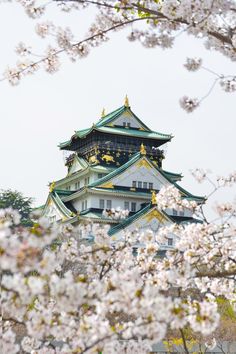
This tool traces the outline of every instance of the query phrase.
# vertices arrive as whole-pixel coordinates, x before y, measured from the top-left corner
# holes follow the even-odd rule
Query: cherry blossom
[[[110,38],[109,34],[127,27],[131,29],[127,37],[131,42],[138,41],[146,48],[160,47],[164,49],[172,48],[178,36],[184,33],[203,39],[206,48],[220,52],[232,61],[236,61],[236,18],[235,13],[236,9],[235,0],[198,1],[192,0],[170,0],[160,1],[152,0],[140,2],[141,1],[120,0],[116,2],[112,0],[105,1],[75,0],[55,0],[47,2],[40,0],[15,0],[24,8],[27,15],[36,21],[35,32],[43,39],[48,38],[50,50],[46,49],[35,56],[38,52],[37,48],[30,49],[22,43],[17,48],[17,54],[27,56],[29,71],[25,66],[19,70],[16,68],[6,69],[2,79],[7,79],[11,85],[17,85],[22,78],[36,71],[29,70],[32,66],[44,68],[49,73],[53,73],[59,70],[59,58],[64,52],[73,63],[78,59],[86,57],[94,47],[100,46]],[[215,76],[212,85],[207,93],[199,98],[192,98],[185,96],[180,99],[180,106],[188,113],[192,112],[209,96],[218,82],[225,92],[236,92],[235,75],[226,76],[217,74],[210,69],[203,67],[201,58],[187,58],[184,66],[190,71],[204,70]],[[55,25],[53,21],[40,21],[49,7],[57,7],[65,14],[70,11],[82,11],[89,8],[95,13],[95,20],[88,25],[87,34],[73,33],[69,27]]]
[[[192,112],[199,106],[200,102],[197,98],[191,98],[187,96],[183,96],[180,100],[180,105],[185,111],[189,113]]]
[[[3,346],[4,352],[17,353],[20,349],[30,353],[67,353],[75,351],[82,353],[100,352],[109,353],[150,353],[153,344],[164,339],[168,330],[179,331],[182,337],[184,328],[188,328],[205,336],[212,334],[219,324],[220,319],[217,298],[223,298],[234,306],[236,302],[235,286],[236,276],[236,243],[235,208],[227,203],[218,207],[223,216],[227,214],[227,219],[222,218],[219,223],[199,222],[195,224],[174,224],[161,227],[156,236],[152,231],[127,233],[125,239],[114,242],[108,235],[108,227],[89,223],[75,227],[71,226],[50,225],[47,219],[34,215],[35,223],[31,228],[21,227],[18,213],[9,209],[0,211],[0,240],[2,279]],[[197,206],[185,201],[174,186],[160,190],[156,200],[158,209],[163,210],[169,207],[182,208],[190,207],[193,212],[199,212]],[[175,247],[167,252],[164,258],[156,257],[160,247],[160,241],[170,234],[175,235]],[[233,185],[234,173],[224,179]],[[18,325],[22,327],[22,335],[16,338]],[[120,210],[113,210],[113,214],[127,215]]]

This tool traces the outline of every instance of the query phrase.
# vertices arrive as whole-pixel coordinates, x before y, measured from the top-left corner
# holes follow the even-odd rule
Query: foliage
[[[30,219],[30,214],[32,210],[32,205],[33,199],[28,197],[24,197],[22,193],[17,191],[13,191],[9,189],[7,190],[1,190],[0,193],[0,208],[2,209],[7,208],[11,208],[18,211],[21,217],[21,221],[22,225],[30,225],[33,223]]]

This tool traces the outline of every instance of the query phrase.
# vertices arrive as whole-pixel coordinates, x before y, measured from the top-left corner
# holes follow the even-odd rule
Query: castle
[[[191,210],[185,209],[180,211],[172,209],[160,210],[156,204],[155,197],[162,187],[174,185],[180,192],[182,198],[195,201],[199,204],[205,203],[204,197],[195,196],[178,185],[183,175],[164,170],[162,165],[166,143],[171,142],[172,136],[154,131],[145,125],[131,110],[127,96],[123,106],[108,114],[103,111],[100,119],[89,128],[76,131],[69,140],[60,144],[60,149],[71,153],[66,160],[67,173],[65,177],[50,184],[50,191],[42,213],[52,222],[76,225],[80,223],[91,222],[109,225],[109,234],[113,240],[119,240],[127,230],[131,232],[136,230],[143,231],[148,228],[156,232],[160,226],[175,223],[199,222],[193,216]],[[174,246],[174,237],[166,239],[166,244],[162,244],[162,249],[166,250]]]

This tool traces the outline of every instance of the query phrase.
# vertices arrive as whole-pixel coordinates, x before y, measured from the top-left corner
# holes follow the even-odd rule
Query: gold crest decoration
[[[49,189],[50,193],[52,193],[55,188],[55,182],[54,180],[51,184],[50,182]]]
[[[142,155],[146,155],[146,149],[143,143],[140,145],[140,152]]]
[[[155,191],[153,191],[152,194],[151,201],[152,205],[157,205],[157,197]]]

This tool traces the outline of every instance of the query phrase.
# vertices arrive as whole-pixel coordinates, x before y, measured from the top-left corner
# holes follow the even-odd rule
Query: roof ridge
[[[164,172],[159,166],[155,165],[149,157],[145,155],[141,155],[140,152],[136,152],[131,158],[131,159],[117,169],[111,172],[102,178],[88,185],[89,188],[98,186],[108,181],[112,178],[121,173],[127,168],[134,163],[140,158],[146,158],[149,163],[165,178],[178,189],[187,196],[191,197],[196,199],[205,200],[205,197],[200,196],[196,196],[190,193],[186,190],[180,186],[174,181],[172,181],[170,177],[164,173]]]
[[[71,216],[71,211],[66,207],[64,203],[56,192],[52,193],[52,198],[61,211],[65,213],[63,214],[66,214],[67,218],[69,216]]]
[[[178,189],[183,193],[184,193],[188,196],[193,198],[196,199],[206,200],[206,197],[200,196],[195,195],[189,192],[183,188],[184,187],[179,186],[179,184],[175,182],[173,182],[173,183],[177,189]]]
[[[122,106],[117,109],[107,114],[94,125],[97,127],[104,126],[104,124],[107,124],[111,120],[117,117],[118,114],[119,116],[119,114],[124,112],[127,108],[126,106]]]
[[[145,213],[145,211],[151,210],[150,209],[151,203],[148,204],[148,205],[138,211],[133,215],[125,219],[117,225],[116,225],[113,227],[108,231],[108,235],[113,235],[117,231],[123,228],[123,226],[127,226],[135,220],[140,216]]]
[[[182,173],[178,173],[169,171],[162,169],[163,173],[172,175],[177,176],[183,177]]]
[[[143,215],[147,212],[149,212],[154,209],[157,209],[158,212],[162,214],[168,219],[171,221],[172,221],[168,214],[165,211],[161,210],[158,209],[157,205],[153,205],[152,206],[151,201],[148,205],[141,209],[133,215],[125,219],[120,223],[109,229],[111,230],[108,231],[108,235],[112,235],[121,229],[122,229],[127,226],[138,218]]]

